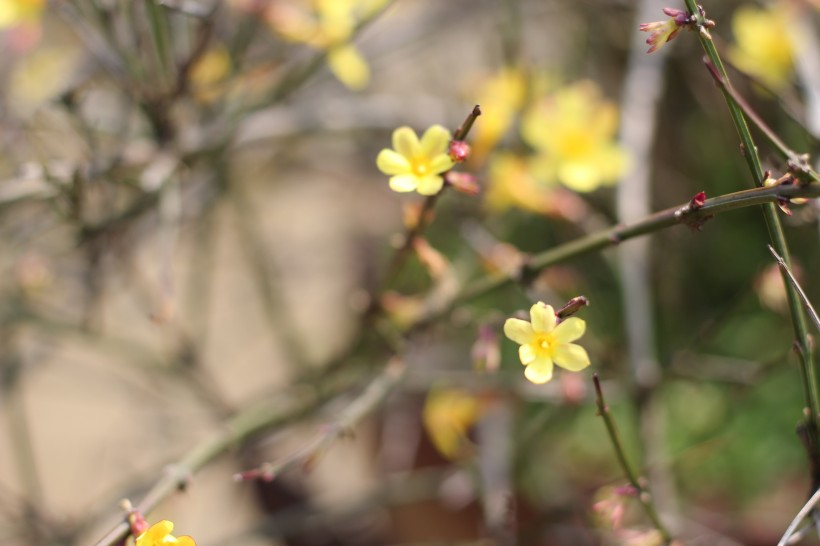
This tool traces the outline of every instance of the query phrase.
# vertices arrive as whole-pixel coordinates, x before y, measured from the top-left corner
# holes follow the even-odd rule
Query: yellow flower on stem
[[[618,122],[618,111],[616,105],[605,99],[595,83],[588,81],[581,81],[557,90],[526,111],[522,120],[522,135],[525,141],[533,147],[537,153],[530,165],[533,176],[543,183],[550,184],[556,181],[577,192],[590,192],[605,184],[615,183],[627,167],[627,154],[615,139]]]
[[[410,127],[400,127],[393,132],[392,139],[393,149],[384,149],[377,155],[377,165],[380,171],[391,177],[389,181],[390,188],[397,192],[407,192],[416,191],[422,195],[433,195],[439,192],[443,186],[444,180],[441,174],[454,167],[454,162],[448,154],[449,145],[451,137],[449,131],[440,125],[434,125],[427,129],[420,140]]]
[[[553,307],[539,301],[530,308],[530,322],[515,318],[507,319],[504,325],[504,333],[511,340],[519,344],[519,357],[522,364],[526,366],[525,375],[528,380],[537,384],[547,383],[552,377],[554,364],[570,371],[580,371],[590,365],[589,356],[584,348],[571,342],[577,340],[585,333],[586,322],[576,317],[569,317],[559,323]]]
[[[151,526],[151,527],[135,538],[135,546],[162,546],[167,545],[196,546],[195,542],[190,536],[184,536],[176,537],[171,534],[175,525],[167,520],[163,520]]]

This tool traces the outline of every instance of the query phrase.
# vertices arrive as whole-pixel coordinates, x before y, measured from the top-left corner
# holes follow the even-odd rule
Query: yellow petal
[[[182,546],[196,546],[196,544],[194,540],[189,536],[181,536],[177,538],[177,544],[178,544]]]
[[[553,372],[553,364],[551,360],[547,358],[541,358],[530,364],[525,370],[525,377],[534,384],[542,384],[547,382],[552,378]]]
[[[570,371],[580,371],[590,365],[589,356],[584,348],[575,344],[564,344],[556,347],[553,351],[553,357],[557,365]]]
[[[599,170],[594,164],[588,162],[578,161],[563,163],[558,169],[558,179],[567,187],[578,192],[589,192],[593,191],[599,187],[601,183],[601,178]]]
[[[570,317],[560,323],[553,331],[553,337],[557,343],[568,343],[578,339],[585,333],[586,324],[584,320],[576,317]]]
[[[534,333],[532,326],[529,322],[515,318],[508,318],[504,325],[504,332],[505,336],[514,342],[523,345],[530,343],[533,339]]]
[[[370,71],[367,63],[354,47],[349,45],[335,47],[330,50],[327,57],[328,66],[335,76],[348,88],[354,90],[360,90],[367,86],[370,80]]]
[[[520,360],[523,365],[528,365],[537,359],[537,355],[532,345],[528,344],[524,344],[519,347],[519,356]]]
[[[409,160],[393,150],[388,149],[384,149],[377,155],[377,166],[382,173],[389,175],[395,175],[406,174],[411,171],[411,166]]]
[[[429,171],[433,174],[439,174],[451,169],[454,165],[454,161],[446,154],[440,154],[434,157],[430,163],[429,167]]]
[[[535,332],[551,332],[555,328],[556,318],[555,312],[552,306],[544,304],[543,302],[538,302],[531,307],[530,314],[532,323],[532,327]]]
[[[411,159],[419,156],[421,147],[416,134],[411,128],[404,126],[395,130],[392,135],[393,149],[406,158]]]
[[[401,175],[392,176],[389,181],[389,185],[392,190],[401,193],[414,191],[416,188],[418,179],[416,176],[408,174],[399,174]]]
[[[421,178],[417,178],[417,190],[419,194],[427,196],[436,194],[442,189],[444,181],[442,177],[437,175],[429,175]]]
[[[448,149],[451,137],[449,131],[441,125],[434,125],[426,130],[421,140],[421,152],[424,157],[430,158],[443,153]]]

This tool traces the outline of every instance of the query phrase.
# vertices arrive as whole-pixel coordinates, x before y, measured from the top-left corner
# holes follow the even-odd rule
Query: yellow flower
[[[522,136],[537,152],[531,163],[532,174],[543,183],[560,182],[574,191],[583,192],[593,191],[603,184],[615,183],[627,167],[626,153],[615,140],[618,118],[617,108],[612,102],[605,100],[597,86],[592,81],[582,81],[558,90],[529,109],[522,119]]]
[[[503,211],[513,206],[540,214],[550,214],[555,212],[555,204],[552,195],[555,189],[545,187],[537,182],[530,173],[526,160],[517,156],[506,153],[497,153],[492,156],[488,169],[488,189],[485,195],[485,202],[489,209],[496,212]]]
[[[530,312],[531,322],[513,318],[507,319],[504,326],[504,333],[511,340],[519,344],[519,356],[522,364],[526,366],[525,373],[526,378],[536,384],[547,383],[552,377],[554,364],[570,371],[579,371],[589,366],[590,362],[587,352],[584,348],[571,342],[578,339],[584,334],[586,322],[576,317],[570,317],[557,324],[557,318],[553,307],[539,302],[532,306]]]
[[[190,80],[194,88],[194,95],[197,100],[206,103],[211,103],[219,99],[224,89],[223,83],[231,71],[231,61],[229,52],[223,45],[219,45],[207,51],[190,69]]]
[[[470,429],[478,419],[479,411],[479,403],[476,397],[467,392],[457,389],[432,389],[429,394],[425,403],[423,414],[423,423],[433,443],[439,452],[449,459],[457,459],[471,453],[474,446],[468,435]]]
[[[0,29],[4,29],[22,24],[35,22],[39,20],[44,7],[44,0],[0,0]]]
[[[524,105],[527,83],[524,72],[518,69],[507,68],[494,75],[482,83],[479,87],[473,102],[482,106],[482,113],[481,122],[473,128],[472,143],[472,153],[473,161],[480,161],[490,152],[504,135],[512,124],[516,116]]]
[[[758,8],[744,5],[736,10],[732,19],[732,28],[736,44],[729,49],[729,58],[739,69],[759,79],[765,84],[773,89],[781,89],[789,83],[793,68],[793,51],[786,16],[781,9],[771,8]]]
[[[310,8],[296,5],[292,2],[272,2],[266,13],[266,18],[273,30],[286,40],[303,43],[328,52],[328,66],[335,76],[346,86],[355,90],[362,89],[369,83],[370,75],[369,68],[363,56],[349,43],[359,21],[372,14],[383,6],[385,0],[312,0]]]
[[[176,544],[182,546],[196,546],[195,542],[191,537],[187,536],[174,537],[171,533],[174,527],[173,523],[167,520],[162,520],[149,528],[135,539],[135,546],[159,546]]]
[[[453,167],[454,163],[448,154],[448,148],[451,137],[449,131],[440,125],[434,125],[426,130],[420,141],[414,131],[408,127],[400,127],[393,132],[392,139],[393,149],[384,149],[378,154],[377,165],[380,171],[391,176],[389,182],[390,188],[397,192],[410,192],[414,190],[423,195],[433,195],[439,192],[443,186],[443,178],[441,174]]]

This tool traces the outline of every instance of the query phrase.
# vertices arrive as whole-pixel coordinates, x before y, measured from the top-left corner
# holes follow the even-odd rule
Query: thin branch
[[[763,120],[752,108],[748,103],[733,87],[729,85],[712,62],[706,57],[705,65],[713,78],[724,93],[760,131],[765,138],[780,155],[783,159],[788,160],[793,166],[800,166],[811,179],[816,181],[820,180],[820,176],[809,167],[808,155],[799,154],[788,146]]]
[[[151,488],[135,509],[146,515],[161,502],[175,492],[184,490],[196,472],[224,453],[260,434],[300,419],[331,399],[351,387],[350,380],[342,380],[329,387],[308,389],[304,385],[295,387],[290,391],[273,400],[246,408],[225,423],[219,430],[192,449],[177,462],[168,466],[165,473]],[[125,518],[96,543],[96,546],[112,546],[124,540],[130,532],[130,527]]]
[[[795,517],[790,524],[779,542],[777,546],[785,546],[790,543],[789,540],[796,530],[799,525],[814,509],[820,500],[820,489],[814,493]]]
[[[520,271],[509,273],[494,273],[480,278],[467,285],[464,290],[451,301],[439,302],[431,307],[432,311],[420,319],[412,328],[419,328],[441,317],[458,304],[480,297],[486,294],[519,281],[523,275],[535,273],[553,265],[612,246],[633,238],[652,233],[680,224],[698,227],[714,215],[731,210],[792,199],[798,197],[811,197],[820,196],[820,184],[798,185],[791,184],[745,190],[708,199],[700,206],[695,206],[691,203],[657,212],[635,223],[615,226],[566,243],[532,256]]]
[[[599,416],[603,418],[606,428],[620,465],[627,477],[646,513],[662,537],[665,544],[669,544],[672,539],[670,534],[661,521],[654,505],[652,497],[648,489],[644,484],[645,480],[639,477],[628,461],[614,420],[610,414],[605,402],[599,378],[596,372],[593,376],[596,395],[596,404]]]
[[[323,425],[320,431],[306,446],[289,456],[277,461],[264,463],[257,468],[235,474],[234,478],[238,481],[257,479],[270,481],[289,469],[296,467],[311,468],[336,440],[351,434],[353,429],[368,415],[374,411],[401,382],[405,376],[407,368],[404,362],[397,358],[393,358],[384,369],[352,403],[340,412],[339,416],[334,422]]]
[[[782,272],[795,336],[795,343],[800,363],[801,381],[803,387],[805,404],[810,409],[807,413],[807,452],[812,470],[812,492],[820,487],[820,442],[820,430],[818,430],[818,417],[820,417],[820,398],[807,325],[800,298],[795,289],[787,281],[787,276]],[[764,184],[764,174],[756,146],[743,112],[728,91],[732,86],[719,54],[705,25],[705,18],[695,0],[685,0],[687,8],[697,24],[698,38],[706,54],[719,75],[723,83],[721,90],[727,104],[729,112],[739,136],[747,165],[754,178],[756,187]],[[790,254],[778,213],[778,208],[773,202],[764,206],[764,215],[772,244],[787,265],[790,261]]]
[[[814,323],[818,330],[820,330],[820,318],[809,300],[807,296],[790,269],[783,259],[770,244],[768,248],[777,261],[781,270],[786,276],[799,295],[806,311],[809,316]]]

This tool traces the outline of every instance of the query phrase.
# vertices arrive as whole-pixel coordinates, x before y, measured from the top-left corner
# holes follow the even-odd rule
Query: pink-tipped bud
[[[470,174],[451,171],[445,175],[446,182],[457,191],[464,194],[472,196],[478,195],[480,192],[480,188],[475,177]]]
[[[695,210],[699,209],[703,207],[707,198],[705,192],[701,191],[694,196],[690,202],[690,210]]]
[[[471,151],[470,146],[465,141],[457,140],[453,140],[450,144],[449,151],[449,155],[452,160],[456,162],[461,162],[465,161],[468,157]]]
[[[131,534],[135,537],[137,537],[146,531],[150,527],[143,515],[140,511],[136,510],[131,510],[128,516],[128,520],[130,525],[131,530]]]

